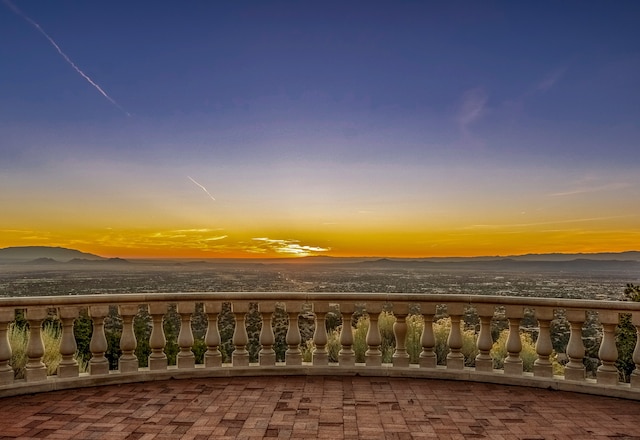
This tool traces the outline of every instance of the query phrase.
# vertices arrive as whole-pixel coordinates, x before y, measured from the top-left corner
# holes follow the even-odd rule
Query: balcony
[[[393,431],[397,437],[453,434],[479,437],[498,434],[506,438],[519,435],[569,436],[567,429],[579,429],[571,435],[631,436],[640,411],[640,383],[640,338],[636,338],[633,360],[635,367],[627,382],[620,382],[615,331],[622,314],[630,314],[637,333],[640,329],[640,303],[623,302],[464,295],[275,293],[195,293],[68,296],[0,299],[0,391],[2,414],[16,414],[0,425],[16,436],[39,436],[29,430],[70,430],[56,415],[74,415],[87,429],[100,428],[95,437],[121,423],[121,432],[161,435],[207,435],[260,437],[276,436],[293,438],[316,436],[382,438]],[[23,313],[29,327],[26,365],[23,379],[15,379],[8,328]],[[57,319],[61,326],[60,361],[55,375],[48,375],[44,359],[42,322]],[[331,354],[327,318],[338,315],[343,323],[353,322],[354,315],[368,318],[364,354],[357,351],[355,330],[351,324],[338,326],[339,351]],[[85,373],[77,361],[74,324],[85,309],[92,322],[91,355]],[[568,339],[564,349],[566,361],[559,375],[554,355],[553,323],[561,318],[567,323]],[[495,369],[492,331],[499,320],[508,327],[503,368]],[[165,352],[172,335],[162,329],[170,310],[179,315],[179,330],[174,342],[179,348],[174,366]],[[107,359],[109,329],[104,324],[114,316],[121,322],[117,366]],[[393,316],[393,352],[385,360],[380,322],[383,316]],[[195,360],[194,318],[206,320],[202,361]],[[143,310],[152,321],[148,341],[137,340],[133,323]],[[525,371],[523,344],[531,333],[535,336],[535,360],[531,372]],[[464,340],[471,333],[477,354],[471,359],[465,355]],[[445,342],[436,331],[438,321],[445,317],[450,324]],[[151,351],[144,361],[135,355],[137,346],[146,341]],[[233,318],[232,335],[219,326],[224,314]],[[286,335],[278,335],[275,316],[285,317]],[[597,341],[597,359],[584,357]],[[250,317],[259,321],[259,328],[248,331]],[[414,322],[420,322],[421,333],[414,336]],[[302,336],[311,328],[310,343]],[[595,335],[585,336],[587,325]],[[436,347],[445,343],[445,355]],[[412,351],[417,340],[419,353]]]

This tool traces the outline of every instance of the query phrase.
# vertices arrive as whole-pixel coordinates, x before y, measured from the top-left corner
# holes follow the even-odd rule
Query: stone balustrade
[[[492,296],[358,293],[243,293],[124,294],[52,297],[0,298],[0,397],[71,388],[174,378],[267,375],[347,375],[394,376],[475,381],[556,389],[640,400],[640,337],[636,337],[633,359],[635,367],[628,382],[621,382],[617,367],[616,328],[622,314],[629,314],[636,333],[640,336],[640,304],[628,302]],[[18,317],[28,322],[27,360],[23,378],[15,379],[8,331]],[[48,375],[44,360],[43,323],[52,319],[60,324],[60,360],[55,374]],[[74,335],[74,326],[85,312],[92,322],[92,331],[89,347],[91,356],[84,370],[76,358],[78,343]],[[555,369],[552,324],[560,315],[568,324],[568,341],[565,346],[566,364],[560,373]],[[134,330],[134,321],[143,309],[151,319],[148,337],[148,357],[142,363],[135,353],[140,342]],[[596,355],[597,367],[590,376],[585,364],[586,348],[583,332],[588,319],[596,330],[599,345]],[[393,352],[390,359],[383,359],[380,320],[384,312],[393,314]],[[111,365],[106,355],[109,348],[107,322],[113,313],[120,321],[117,366]],[[508,331],[502,369],[495,369],[493,348],[497,321]],[[355,351],[355,329],[350,324],[355,317],[367,316],[366,350],[358,360]],[[412,359],[408,352],[409,319],[418,314],[421,328],[419,354]],[[192,321],[198,312],[204,320],[207,332],[202,337],[206,351],[197,361],[194,351],[195,340]],[[529,332],[535,337],[536,359],[531,372],[523,371],[523,336]],[[447,355],[436,353],[437,338],[434,330],[437,320],[447,316],[451,324],[446,339]],[[344,323],[339,329],[339,352],[331,359],[327,327],[330,314]],[[274,324],[278,311],[287,323],[279,359]],[[179,331],[173,336],[164,330],[167,313],[172,307],[179,318]],[[219,324],[226,306],[232,317],[233,332],[226,340]],[[464,332],[474,334],[475,357],[464,356]],[[170,365],[166,350],[169,335],[174,337],[178,348],[174,365]],[[310,338],[313,343],[303,340],[300,323],[302,317],[312,317]],[[260,329],[250,335],[247,329],[248,315],[253,312],[259,317]],[[253,337],[258,352],[252,357],[249,348]],[[523,326],[525,320],[530,323],[526,330]]]

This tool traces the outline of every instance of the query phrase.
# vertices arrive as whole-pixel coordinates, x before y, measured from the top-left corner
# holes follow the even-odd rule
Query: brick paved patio
[[[430,438],[453,439],[640,439],[640,402],[537,389],[451,381],[389,378],[339,377],[248,377],[250,378],[176,380],[82,389],[0,399],[0,439],[16,438],[25,439],[241,439],[284,438],[298,439],[321,438],[342,439],[411,439]]]

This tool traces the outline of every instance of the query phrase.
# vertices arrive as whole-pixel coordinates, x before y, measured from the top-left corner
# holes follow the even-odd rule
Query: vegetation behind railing
[[[426,372],[439,366],[452,373],[457,371],[527,378],[527,371],[539,380],[569,380],[604,387],[631,381],[631,388],[640,391],[640,352],[637,334],[640,327],[640,305],[622,302],[456,295],[383,294],[198,293],[194,294],[121,295],[4,299],[0,300],[0,356],[0,388],[20,386],[22,380],[35,383],[57,375],[66,380],[86,371],[88,375],[97,377],[106,373],[136,372],[143,375],[163,370],[172,365],[184,371],[195,366],[232,370],[244,366],[251,368],[278,365],[286,367],[335,365],[370,369],[386,365],[393,370],[413,366]],[[7,375],[7,367],[13,371],[11,379]]]

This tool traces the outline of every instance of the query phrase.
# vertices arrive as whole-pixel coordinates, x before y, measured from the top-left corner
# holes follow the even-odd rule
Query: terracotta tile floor
[[[412,439],[429,438],[452,439],[640,439],[640,402],[528,388],[449,381],[389,378],[336,377],[251,377],[247,378],[178,380],[73,390],[10,398],[0,399],[0,438],[41,439],[250,439],[274,438],[309,439],[313,438],[348,439]]]

